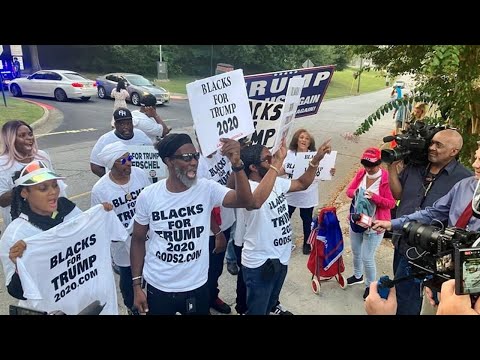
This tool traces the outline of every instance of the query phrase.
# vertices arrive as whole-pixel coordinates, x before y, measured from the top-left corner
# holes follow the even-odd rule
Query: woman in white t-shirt
[[[300,216],[302,220],[303,234],[303,254],[308,255],[310,252],[310,246],[307,242],[311,229],[311,225],[314,207],[318,205],[319,192],[318,194],[319,185],[317,180],[314,180],[312,184],[305,190],[296,192],[291,192],[286,194],[289,216],[291,217],[297,207],[300,209]],[[292,179],[297,153],[311,152],[316,151],[315,140],[307,130],[302,128],[295,132],[290,143],[286,158],[283,163],[283,171],[287,176],[288,179]],[[331,168],[331,173],[332,177],[335,173],[335,168]],[[292,244],[292,251],[295,247],[295,244]]]
[[[127,108],[126,100],[129,99],[130,96],[126,88],[126,85],[124,80],[120,80],[117,84],[117,88],[113,89],[110,96],[115,100],[113,109],[113,113],[116,109],[121,108]],[[113,116],[111,121],[112,129],[114,126],[114,121]]]
[[[1,138],[2,148],[0,152],[0,206],[2,207],[3,229],[11,222],[10,211],[14,184],[12,178],[16,171],[20,170],[27,164],[34,160],[42,160],[49,168],[53,169],[51,161],[47,153],[38,149],[36,140],[34,136],[32,128],[26,122],[19,120],[7,121],[2,127],[1,132]]]

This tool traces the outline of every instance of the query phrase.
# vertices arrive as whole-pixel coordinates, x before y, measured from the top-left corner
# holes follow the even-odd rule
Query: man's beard
[[[269,169],[264,168],[263,166],[260,166],[256,169],[258,169],[258,173],[261,178],[263,179],[263,178],[269,170]]]
[[[196,177],[193,179],[188,178],[186,174],[186,171],[181,172],[183,171],[180,168],[176,167],[174,167],[175,173],[178,179],[188,188],[189,188],[196,184],[197,182],[197,177]]]

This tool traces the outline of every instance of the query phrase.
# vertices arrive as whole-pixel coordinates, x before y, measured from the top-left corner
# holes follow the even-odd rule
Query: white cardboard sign
[[[245,81],[243,75],[243,70],[238,69],[233,71],[228,72],[193,82],[186,85],[189,102],[193,120],[198,139],[203,155],[207,156],[211,154],[222,147],[223,143],[219,141],[222,138],[239,139],[253,133],[255,131],[247,95]]]
[[[330,172],[331,168],[335,167],[337,151],[331,151],[330,154],[325,154],[323,158],[320,162],[316,173],[315,180],[331,180],[332,178]],[[315,156],[316,152],[301,152],[297,153],[296,159],[293,172],[293,179],[297,179],[306,172],[309,166],[309,161]]]

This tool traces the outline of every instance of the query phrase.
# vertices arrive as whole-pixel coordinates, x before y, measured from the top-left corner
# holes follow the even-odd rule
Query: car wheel
[[[89,101],[91,97],[81,97],[81,100],[84,101]]]
[[[131,101],[133,105],[138,106],[140,106],[140,97],[138,93],[132,93],[131,97]]]
[[[66,101],[67,100],[67,96],[64,90],[62,89],[56,89],[54,92],[54,96],[57,101],[62,102]]]
[[[103,86],[99,86],[98,89],[98,97],[101,99],[105,99],[106,97],[106,92],[104,87]]]
[[[12,94],[14,97],[18,97],[22,96],[22,93],[20,88],[17,84],[13,84],[10,86],[10,90]]]

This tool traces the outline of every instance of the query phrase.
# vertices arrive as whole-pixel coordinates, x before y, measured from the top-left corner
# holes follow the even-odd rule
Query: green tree
[[[385,70],[393,77],[406,73],[411,74],[416,82],[414,96],[410,101],[426,101],[432,106],[437,106],[439,111],[432,117],[425,120],[430,123],[438,123],[458,128],[464,139],[464,148],[461,154],[461,160],[466,165],[471,164],[477,145],[476,143],[480,129],[480,46],[476,45],[410,45],[372,46],[351,46],[353,53],[372,59],[373,63],[378,67]],[[373,122],[379,119],[377,115],[391,110],[399,105],[399,100],[392,103],[383,105],[365,120],[355,132],[358,135],[368,131]]]

